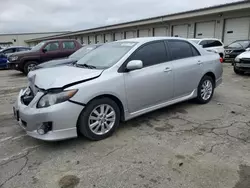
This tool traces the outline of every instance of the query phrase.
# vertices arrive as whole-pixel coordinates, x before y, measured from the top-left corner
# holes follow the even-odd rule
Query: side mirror
[[[47,49],[43,48],[45,49],[42,49],[42,52],[45,53],[47,52]]]
[[[143,62],[140,60],[133,60],[129,62],[128,61],[128,65],[127,63],[126,69],[129,71],[135,70],[143,68]]]
[[[246,51],[250,51],[250,48],[247,48]]]

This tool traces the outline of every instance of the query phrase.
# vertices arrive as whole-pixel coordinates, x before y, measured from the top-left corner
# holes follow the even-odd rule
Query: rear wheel
[[[234,66],[234,72],[239,75],[243,75],[244,73],[245,72],[238,69]]]
[[[29,61],[25,63],[24,68],[24,73],[27,75],[30,71],[34,70],[35,67],[38,63],[35,61]]]
[[[206,104],[207,103],[212,99],[214,91],[215,85],[214,80],[209,76],[205,75],[201,80],[198,87],[198,91],[197,94],[198,94],[196,99],[198,103],[202,104]]]
[[[83,135],[91,140],[101,140],[106,138],[112,135],[115,130],[119,125],[120,121],[120,110],[117,104],[112,100],[108,98],[99,98],[101,99],[96,99],[92,101],[89,103],[81,114],[79,118],[78,125],[78,129]]]

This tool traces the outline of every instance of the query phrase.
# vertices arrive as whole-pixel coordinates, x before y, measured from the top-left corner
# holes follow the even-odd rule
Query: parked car
[[[0,68],[7,68],[7,56],[5,54],[1,53],[0,54]]]
[[[61,140],[76,137],[78,132],[92,140],[100,140],[106,138],[112,134],[119,125],[120,121],[125,121],[154,110],[187,100],[195,98],[200,103],[204,104],[209,102],[213,96],[214,90],[222,81],[222,66],[219,60],[219,55],[214,53],[208,52],[202,48],[183,39],[168,37],[147,37],[143,38],[136,38],[107,43],[88,53],[73,66],[64,66],[38,70],[30,72],[28,76],[28,86],[25,90],[21,90],[18,96],[17,101],[14,107],[14,113],[21,127],[32,137],[43,140]]]
[[[237,56],[246,51],[250,50],[250,40],[239,40],[237,41],[236,41],[232,43],[225,47],[225,60],[228,61],[233,61]]]
[[[219,39],[211,38],[205,38],[203,39],[188,39],[191,41],[201,46],[207,50],[210,51],[218,53],[223,59],[225,56],[224,49],[224,45]]]
[[[43,68],[47,68],[59,66],[66,65],[70,64],[75,63],[79,60],[85,55],[91,51],[102,45],[100,44],[95,44],[91,45],[88,45],[81,48],[67,58],[55,60],[52,60],[38,65],[33,69],[35,70]]]
[[[246,72],[250,72],[250,51],[246,51],[248,52],[244,52],[236,57],[233,64],[234,68],[234,72],[237,74],[244,74]]]
[[[38,44],[29,51],[23,52],[19,52],[12,55],[8,58],[9,62],[8,65],[10,68],[18,70],[26,74],[31,70],[37,65],[44,62],[54,59],[64,58],[69,56],[76,51],[82,47],[78,41],[77,40],[65,39],[57,39],[59,40],[55,40],[45,41]]]
[[[0,50],[0,67],[3,68],[7,68],[7,66],[8,56],[16,52],[27,51],[31,49],[32,48],[20,46],[14,46],[12,47],[5,48]]]

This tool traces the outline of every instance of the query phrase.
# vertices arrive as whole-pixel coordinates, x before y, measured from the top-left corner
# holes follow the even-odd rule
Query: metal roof
[[[61,34],[52,36],[37,38],[26,40],[25,42],[39,41],[48,39],[64,37],[75,35],[78,35],[87,33],[105,31],[117,29],[125,27],[133,26],[133,24],[142,25],[144,25],[150,23],[156,23],[166,21],[174,20],[193,17],[198,16],[207,15],[215,13],[221,13],[230,11],[250,8],[250,1],[246,0],[242,0],[244,1],[241,1],[230,3],[223,4],[192,10],[177,13],[164,15],[142,19],[127,22],[110,25],[107,25],[99,27],[82,30],[71,32],[65,34]],[[215,10],[212,13],[211,10]]]

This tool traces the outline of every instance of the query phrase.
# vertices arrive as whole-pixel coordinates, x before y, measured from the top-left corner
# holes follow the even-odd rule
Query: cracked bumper
[[[77,104],[72,103],[68,101],[58,104],[45,108],[37,109],[39,108],[34,107],[36,103],[40,97],[38,92],[37,96],[33,100],[28,106],[24,105],[21,101],[21,97],[25,91],[21,90],[19,94],[16,102],[13,109],[18,122],[21,127],[26,131],[29,136],[42,140],[50,141],[54,141],[67,139],[77,137],[77,131],[76,126],[79,115],[84,107]],[[47,133],[43,135],[38,134],[37,129],[45,122],[52,122],[52,130]]]

